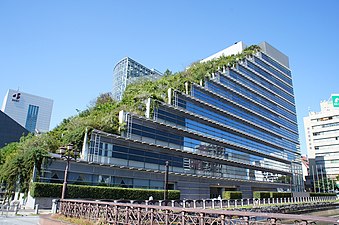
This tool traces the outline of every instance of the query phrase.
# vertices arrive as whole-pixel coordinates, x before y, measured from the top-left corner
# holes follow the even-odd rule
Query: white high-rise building
[[[310,160],[314,160],[315,164],[313,170],[316,170],[320,176],[325,176],[332,179],[336,177],[339,173],[339,94],[332,94],[329,100],[320,102],[321,112],[309,112],[309,116],[304,117],[304,126],[305,130],[306,142],[308,152],[308,156]]]
[[[2,107],[2,111],[13,119],[22,126],[32,133],[37,132],[45,132],[49,131],[52,110],[53,104],[53,100],[46,98],[29,94],[16,90],[9,89],[4,99]]]

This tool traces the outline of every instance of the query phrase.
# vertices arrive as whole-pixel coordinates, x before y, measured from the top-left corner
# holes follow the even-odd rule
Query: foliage
[[[337,181],[333,180],[326,178],[327,179],[323,178],[325,179],[314,180],[315,184],[316,190],[319,190],[319,187],[321,191],[326,190],[324,191],[329,190],[338,190],[338,188],[336,184],[336,182]]]
[[[257,199],[270,198],[271,194],[270,196],[270,192],[264,191],[256,191],[254,192],[253,193],[253,198]]]
[[[0,166],[0,179],[5,185],[7,191],[7,195],[15,191],[16,187],[24,193],[28,193],[29,183],[30,179],[33,172],[34,165],[36,165],[37,171],[39,177],[41,165],[44,157],[49,149],[49,139],[45,133],[45,135],[41,135],[33,137],[32,135],[28,135],[27,137],[21,138],[20,143],[13,143],[4,147],[1,151],[2,158]]]
[[[290,192],[270,192],[270,197],[273,198],[288,198],[292,197],[292,193]]]
[[[238,191],[224,191],[222,195],[222,198],[227,200],[234,199],[241,199],[242,197],[242,192]]]
[[[119,199],[124,195],[124,199],[135,200],[145,200],[152,196],[154,200],[158,200],[163,199],[164,194],[163,190],[141,189],[133,188],[109,187],[95,186],[75,185],[67,185],[67,198],[79,198],[102,199]],[[32,197],[52,197],[61,198],[62,184],[43,183],[37,182],[33,182],[30,189],[30,193]],[[180,199],[180,191],[176,190],[168,190],[168,198],[173,200]]]
[[[268,198],[288,198],[292,197],[292,193],[290,192],[274,192],[260,191],[256,191],[254,192],[253,193],[253,198],[259,199]]]
[[[319,193],[314,192],[310,192],[310,197],[326,196],[336,196],[336,193],[323,193],[319,192]]]
[[[202,63],[198,62],[192,64],[185,71],[173,73],[168,69],[160,79],[155,81],[141,80],[128,86],[125,91],[121,102],[117,102],[112,99],[109,93],[103,93],[86,109],[82,111],[78,111],[78,114],[69,118],[65,119],[56,127],[51,131],[45,134],[37,135],[30,135],[20,140],[20,142],[8,145],[0,150],[0,183],[5,183],[8,193],[12,193],[17,187],[19,191],[27,194],[29,181],[30,182],[34,165],[35,164],[39,174],[43,156],[50,152],[55,153],[59,147],[72,143],[79,149],[82,147],[83,138],[86,130],[98,129],[113,134],[119,134],[119,126],[118,115],[119,111],[123,110],[143,115],[145,111],[145,102],[149,97],[165,102],[168,88],[183,91],[185,90],[185,82],[194,83],[198,83],[208,78],[210,74],[224,67],[230,67],[236,64],[236,62],[250,56],[261,49],[255,45],[247,48],[240,54],[229,56],[222,56],[217,59]]]

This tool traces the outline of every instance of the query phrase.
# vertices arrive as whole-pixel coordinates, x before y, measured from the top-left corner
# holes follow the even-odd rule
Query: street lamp
[[[58,151],[58,152],[61,156],[61,158],[63,158],[67,161],[65,170],[64,179],[62,191],[62,195],[61,199],[64,199],[66,195],[67,184],[68,172],[69,168],[69,164],[72,159],[76,160],[79,154],[78,150],[73,148],[73,144],[69,144],[65,147],[60,147]]]
[[[165,170],[164,185],[164,200],[166,201],[168,197],[168,181],[169,165],[169,161],[166,161],[165,164]]]

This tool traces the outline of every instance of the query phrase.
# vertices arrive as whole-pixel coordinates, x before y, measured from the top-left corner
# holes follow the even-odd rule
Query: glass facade
[[[203,86],[191,83],[188,95],[177,91],[171,91],[169,98],[172,102],[164,103],[153,99],[147,115],[151,118],[143,117],[126,112],[121,112],[120,119],[125,124],[121,137],[117,137],[93,130],[90,140],[89,148],[85,157],[89,161],[143,169],[164,171],[165,161],[169,161],[171,172],[184,176],[206,177],[212,183],[213,179],[223,179],[226,183],[231,179],[235,179],[253,190],[273,190],[271,189],[303,191],[301,160],[299,148],[297,121],[291,74],[290,70],[266,54],[261,52],[240,62],[235,66],[215,73],[212,78],[206,79]],[[121,61],[121,68],[116,67],[118,72],[127,71],[128,65],[127,61]]]
[[[39,110],[39,106],[29,105],[27,115],[25,128],[29,131],[33,133],[35,132],[37,121]]]
[[[132,83],[140,79],[145,79],[154,80],[159,78],[159,77],[163,75],[158,71],[153,69],[149,69],[146,67],[128,57],[126,57],[116,64],[113,71],[113,85],[112,96],[114,100],[120,101],[122,98],[123,93],[126,88],[128,84]]]

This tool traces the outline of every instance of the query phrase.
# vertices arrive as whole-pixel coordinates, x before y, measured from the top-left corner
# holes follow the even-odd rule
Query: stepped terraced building
[[[291,73],[288,62],[288,57],[265,42],[258,45],[263,49],[252,56],[237,62],[236,66],[222,68],[205,80],[203,85],[189,84],[185,93],[176,90],[168,89],[168,103],[148,99],[145,117],[122,111],[119,116],[120,122],[125,125],[121,136],[105,133],[94,129],[85,139],[82,155],[83,161],[71,165],[70,182],[82,182],[95,184],[102,183],[127,187],[164,189],[164,180],[165,162],[169,160],[169,188],[181,190],[181,198],[198,199],[216,197],[226,190],[241,190],[244,198],[252,197],[252,191],[300,191],[304,189],[303,184],[300,152],[298,148],[298,131]],[[63,178],[64,162],[60,161],[49,166],[49,172],[45,179],[59,179]],[[219,54],[235,54],[244,50],[246,45],[239,42]]]

